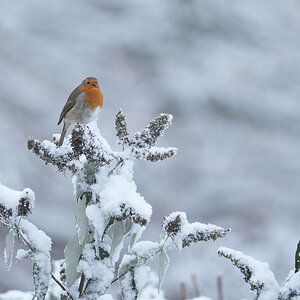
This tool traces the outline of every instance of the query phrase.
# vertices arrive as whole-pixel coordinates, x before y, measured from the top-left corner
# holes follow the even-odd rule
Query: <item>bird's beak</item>
[[[93,83],[92,84],[93,87],[97,88],[98,84],[95,82]]]

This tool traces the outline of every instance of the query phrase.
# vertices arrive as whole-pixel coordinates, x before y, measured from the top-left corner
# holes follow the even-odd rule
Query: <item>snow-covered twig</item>
[[[221,247],[218,251],[219,256],[222,256],[229,259],[241,272],[244,276],[245,282],[249,283],[251,290],[256,292],[257,298],[263,300],[277,299],[279,292],[279,286],[275,278],[273,273],[269,269],[268,263],[263,263],[256,260],[251,257],[244,254],[242,252],[223,247]]]

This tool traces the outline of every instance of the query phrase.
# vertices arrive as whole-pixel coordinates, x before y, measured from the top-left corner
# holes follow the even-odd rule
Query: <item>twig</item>
[[[153,257],[159,253],[161,251],[162,251],[169,237],[169,234],[168,234],[165,239],[163,243],[159,248],[152,256],[147,258],[148,261],[151,257]],[[131,268],[115,278],[111,281],[111,285],[112,284],[117,281],[124,276],[130,271],[131,271],[133,267]]]
[[[81,296],[83,291],[85,279],[85,275],[82,273],[80,282],[78,292],[79,290],[79,298]]]
[[[223,282],[222,278],[223,279],[222,275],[218,275],[220,276],[217,276],[217,286],[218,300],[224,300],[223,287]]]
[[[59,283],[59,280],[55,278],[55,276],[51,273],[50,273],[53,280],[60,286],[63,291],[65,291],[70,298],[70,299],[74,300],[74,298],[72,296],[63,285],[60,281]]]
[[[111,176],[113,172],[120,164],[124,162],[125,161],[121,158],[117,163],[115,167],[109,172],[108,176]]]
[[[195,274],[192,274],[192,283],[194,288],[195,294],[196,297],[200,297],[201,293],[200,295],[200,290],[198,285],[197,278]]]
[[[187,294],[186,287],[184,283],[181,283],[180,286],[180,299],[182,300],[186,300],[187,298]]]

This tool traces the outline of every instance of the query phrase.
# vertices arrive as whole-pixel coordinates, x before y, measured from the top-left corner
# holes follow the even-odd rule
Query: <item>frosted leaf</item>
[[[170,260],[169,256],[167,254],[163,249],[159,254],[159,279],[158,290],[160,290],[162,283],[165,278],[166,273],[169,266]]]
[[[10,269],[12,262],[13,253],[14,245],[14,232],[12,228],[8,233],[5,238],[5,244],[4,255],[5,263],[8,271]]]
[[[68,243],[64,251],[65,255],[66,271],[66,282],[67,286],[69,286],[73,285],[75,281],[79,278],[80,274],[80,273],[77,272],[77,268],[79,261],[83,248],[79,243],[79,240],[77,235],[75,235]]]
[[[127,220],[123,220],[122,223],[124,236],[128,234],[131,230],[133,226],[133,222],[129,219],[125,219]]]
[[[82,198],[78,198],[78,202],[77,202],[75,215],[76,219],[77,231],[78,235],[79,243],[81,246],[84,242],[88,231],[88,219],[85,212],[86,210],[86,197],[85,194]]]
[[[115,221],[112,227],[111,233],[112,237],[112,240],[110,254],[111,260],[114,262],[118,260],[120,252],[122,248],[123,242],[123,236],[124,238],[122,222],[118,221]]]
[[[31,257],[32,253],[32,251],[31,250],[19,249],[18,250],[16,255],[16,259],[20,260],[23,259]]]

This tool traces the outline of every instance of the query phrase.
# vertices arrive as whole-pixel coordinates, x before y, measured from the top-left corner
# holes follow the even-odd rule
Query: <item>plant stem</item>
[[[81,296],[83,291],[85,279],[85,275],[82,273],[80,282],[78,292],[79,290],[79,298]]]
[[[161,251],[162,251],[169,237],[169,235],[167,235],[163,243],[159,248],[152,256],[153,257],[159,253]],[[130,271],[131,271],[133,267],[131,268],[125,272],[121,274],[112,280],[111,283],[112,284],[114,283],[124,276]],[[149,257],[145,260],[149,260],[151,258]]]
[[[50,273],[53,280],[60,286],[63,291],[65,291],[70,298],[70,299],[74,300],[74,298],[72,296],[63,285],[60,281],[59,283],[59,280],[55,278],[55,276],[51,273]]]

